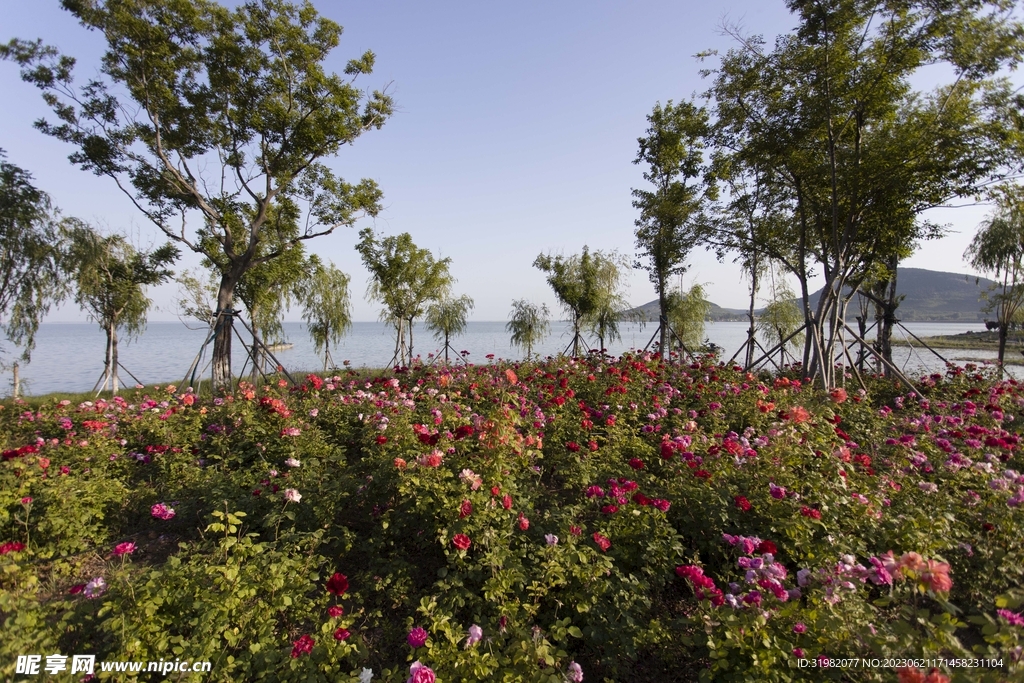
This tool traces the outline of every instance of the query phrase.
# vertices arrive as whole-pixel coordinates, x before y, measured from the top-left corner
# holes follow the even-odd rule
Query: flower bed
[[[0,676],[11,677],[18,654],[97,654],[97,659],[211,661],[213,671],[194,680],[437,681],[906,680],[1012,680],[1023,675],[1024,469],[1015,415],[1024,405],[1022,387],[958,369],[921,380],[923,397],[878,381],[868,393],[840,388],[826,395],[787,377],[755,376],[713,362],[666,365],[646,356],[396,372],[381,376],[310,377],[296,389],[241,387],[232,395],[208,401],[170,387],[107,402],[54,403],[35,410],[9,403],[0,414],[5,449],[0,462]],[[992,665],[971,669],[962,660]]]

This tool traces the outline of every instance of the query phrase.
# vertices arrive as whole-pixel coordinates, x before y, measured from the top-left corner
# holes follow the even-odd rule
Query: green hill
[[[897,311],[897,316],[904,321],[981,321],[993,315],[983,313],[984,303],[982,295],[995,281],[958,273],[942,272],[916,268],[898,268],[897,293],[905,296]],[[746,320],[746,311],[739,309],[731,309],[712,304],[711,321]],[[657,320],[658,304],[655,300],[631,310],[638,312],[649,320]],[[851,318],[857,314],[859,301],[855,298],[850,307]],[[812,307],[816,305],[821,292],[821,288],[810,295]]]

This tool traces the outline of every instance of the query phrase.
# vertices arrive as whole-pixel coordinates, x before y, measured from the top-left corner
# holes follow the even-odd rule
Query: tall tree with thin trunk
[[[636,267],[646,269],[659,297],[660,353],[667,354],[671,278],[686,271],[685,262],[691,250],[700,243],[707,226],[703,213],[705,202],[715,197],[715,186],[710,171],[704,164],[704,153],[710,132],[707,112],[690,102],[675,104],[671,100],[665,105],[657,104],[648,118],[649,127],[646,136],[638,139],[639,151],[634,163],[647,165],[643,177],[654,189],[633,189],[633,206],[642,212],[636,222],[636,246],[643,261],[638,261]]]
[[[102,235],[87,224],[74,220],[67,220],[63,226],[64,236],[68,246],[65,256],[67,269],[74,282],[74,299],[91,319],[99,324],[106,337],[106,344],[102,388],[117,395],[119,391],[119,341],[132,339],[144,331],[151,302],[145,295],[144,287],[163,283],[174,275],[166,267],[178,258],[178,249],[170,243],[149,252],[140,252],[121,235]]]
[[[0,47],[0,55],[23,65],[22,77],[40,88],[58,120],[38,122],[40,130],[76,147],[70,160],[84,169],[110,178],[168,238],[214,262],[220,275],[213,359],[213,385],[224,388],[231,383],[231,307],[237,285],[249,269],[275,259],[297,243],[328,234],[380,209],[381,192],[371,179],[348,184],[325,163],[364,132],[382,126],[392,112],[392,100],[383,92],[364,93],[353,83],[358,76],[372,72],[375,55],[370,51],[346,64],[344,78],[324,69],[341,36],[341,26],[320,16],[309,1],[297,6],[282,0],[257,0],[228,8],[207,0],[66,1],[62,4],[84,27],[97,31],[107,44],[97,75],[77,87],[72,74],[75,60],[40,42],[15,40]],[[273,227],[268,222],[275,208],[293,205],[303,216],[295,234],[286,235],[274,249],[260,251]]]
[[[591,251],[585,245],[581,254],[566,257],[541,254],[535,260],[533,266],[547,274],[547,281],[568,315],[573,326],[572,355],[579,356],[581,346],[585,345],[582,335],[582,330],[595,324],[602,313],[614,306],[614,302],[622,300],[620,266],[624,265],[622,259],[614,252]],[[606,323],[604,330],[606,334],[609,328]]]

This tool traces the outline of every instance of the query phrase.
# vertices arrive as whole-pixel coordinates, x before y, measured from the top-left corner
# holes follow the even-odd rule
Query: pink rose
[[[410,677],[406,683],[435,683],[435,673],[428,667],[417,660],[410,667]]]

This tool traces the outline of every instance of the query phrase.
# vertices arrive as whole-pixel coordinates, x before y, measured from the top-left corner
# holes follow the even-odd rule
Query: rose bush
[[[800,660],[859,658],[998,659],[995,669],[937,668],[952,680],[1010,680],[1023,675],[1024,469],[1017,415],[1024,407],[1024,390],[1014,381],[1000,382],[968,366],[920,379],[920,394],[882,379],[825,393],[801,384],[795,375],[749,374],[709,357],[690,363],[666,363],[645,354],[613,359],[596,356],[529,363],[310,376],[298,388],[247,385],[211,400],[174,387],[150,388],[126,399],[7,403],[1,412],[0,501],[0,676],[12,677],[17,654],[94,653],[101,659],[212,661],[212,680],[436,681],[896,680],[896,670],[800,668]]]

